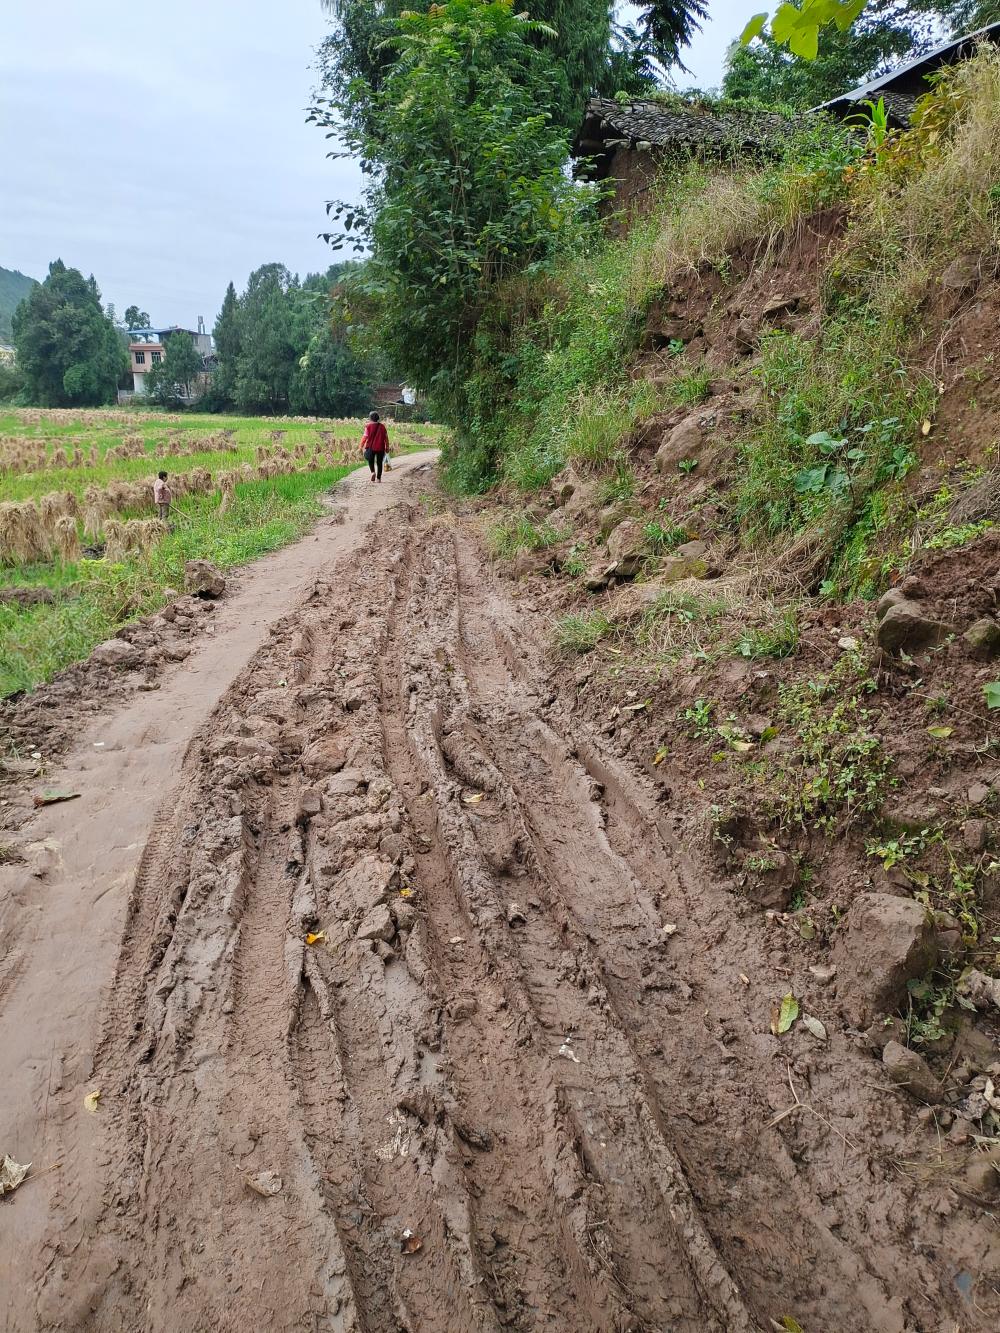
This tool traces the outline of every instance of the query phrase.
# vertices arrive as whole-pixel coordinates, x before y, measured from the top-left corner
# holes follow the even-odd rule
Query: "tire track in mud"
[[[505,1006],[518,1015],[520,1053],[510,1052],[507,1063],[525,1065],[530,1099],[522,1112],[525,1124],[549,1129],[542,1163],[561,1217],[547,1218],[533,1244],[517,1248],[538,1257],[563,1230],[563,1253],[579,1270],[576,1293],[592,1288],[588,1327],[751,1328],[751,1321],[699,1221],[676,1162],[658,1130],[625,1036],[610,1011],[606,990],[570,917],[550,891],[551,881],[506,770],[492,761],[477,721],[502,721],[517,746],[530,719],[522,693],[522,715],[489,720],[475,701],[493,658],[470,665],[463,595],[458,580],[454,537],[444,526],[422,546],[423,568],[414,576],[386,661],[402,665],[400,686],[384,679],[388,756],[410,755],[399,774],[400,789],[410,788],[417,834],[429,848],[435,882],[455,886],[451,920],[466,919],[479,935],[481,952],[508,992]],[[580,1305],[557,1312],[555,1295],[549,1297],[546,1327],[580,1327]],[[533,1176],[536,1166],[524,1145],[508,1159],[516,1177]],[[435,809],[419,828],[420,791],[435,793]],[[411,701],[404,727],[391,713],[401,696]],[[451,962],[452,984],[470,988],[470,976]],[[532,1274],[522,1273],[519,1286],[540,1290]],[[504,897],[516,891],[524,901],[515,908]],[[499,1086],[489,1092],[494,1108],[503,1094]]]
[[[757,1029],[733,1000],[734,983],[749,956],[761,960],[760,921],[734,920],[731,900],[699,886],[691,864],[675,845],[652,787],[603,751],[592,730],[577,727],[564,708],[517,726],[517,696],[542,674],[541,665],[517,651],[518,627],[510,603],[482,589],[478,557],[467,540],[456,549],[459,586],[470,611],[462,632],[473,702],[489,723],[479,731],[497,765],[511,776],[525,823],[562,905],[582,931],[646,1085],[656,1128],[675,1149],[720,1252],[753,1294],[758,1311],[775,1311],[775,1291],[785,1288],[785,1310],[794,1309],[814,1327],[854,1331],[923,1328],[942,1296],[954,1305],[953,1273],[928,1243],[918,1257],[872,1238],[885,1230],[894,1208],[904,1216],[909,1192],[891,1163],[864,1151],[823,1117],[776,1132],[762,1128],[774,1113],[774,1048],[765,1024]],[[843,1106],[855,1093],[839,1074],[789,1058],[806,1096],[812,1072],[822,1096],[833,1098],[850,1134],[857,1109]],[[665,954],[661,932],[667,918],[682,927]],[[768,969],[772,997],[783,979]],[[795,1217],[796,1237],[791,1245],[786,1220]],[[929,1300],[913,1325],[910,1310]],[[778,1083],[782,1108],[791,1099]]]
[[[91,1202],[93,1240],[62,1230],[82,1205],[68,1189],[51,1229],[38,1326],[106,1330],[261,1327],[359,1333],[750,1333],[789,1312],[818,1333],[929,1329],[948,1277],[887,1236],[886,1215],[906,1200],[882,1174],[835,1213],[823,1203],[837,1172],[862,1177],[874,1159],[847,1160],[835,1135],[810,1122],[760,1132],[774,1110],[775,1050],[730,990],[757,925],[735,922],[720,893],[697,882],[645,780],[630,771],[550,688],[535,646],[539,633],[499,591],[458,524],[399,509],[374,535],[385,559],[347,559],[271,635],[189,747],[179,785],[141,859],[94,1076],[101,1089],[101,1199]],[[282,1177],[281,1193],[262,1199],[245,1180],[264,1170]],[[906,1278],[906,1297],[890,1296],[892,1267]]]

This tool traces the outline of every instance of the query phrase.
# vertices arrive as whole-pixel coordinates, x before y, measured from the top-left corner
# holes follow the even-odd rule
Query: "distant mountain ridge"
[[[16,270],[8,270],[0,265],[0,341],[10,342],[12,338],[11,324],[13,313],[17,306],[30,292],[36,281]]]

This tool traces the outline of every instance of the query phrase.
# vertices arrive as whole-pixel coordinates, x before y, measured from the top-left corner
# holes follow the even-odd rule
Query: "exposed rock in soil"
[[[610,562],[608,573],[620,578],[632,578],[639,572],[646,558],[646,548],[645,535],[642,527],[636,520],[626,519],[615,527],[608,536],[607,543]]]
[[[995,1148],[973,1159],[964,1172],[964,1184],[974,1194],[990,1199],[1000,1196],[1000,1156]]]
[[[185,592],[192,595],[211,598],[219,597],[225,592],[226,580],[219,570],[207,560],[192,560],[185,563],[184,584]]]
[[[381,903],[373,907],[359,925],[357,936],[358,940],[382,940],[387,942],[392,939],[396,929],[394,922],[387,906]]]
[[[747,886],[747,896],[760,907],[784,911],[788,907],[798,876],[798,868],[792,856],[782,850],[774,849],[767,852],[766,856],[761,858],[764,862],[764,868],[751,874]]]
[[[980,255],[971,253],[957,256],[944,270],[940,278],[941,287],[960,295],[966,295],[973,291],[980,282],[982,259]]]
[[[974,622],[965,632],[963,636],[973,655],[983,659],[991,659],[1000,655],[1000,624],[988,617],[982,617]]]
[[[605,564],[590,566],[584,577],[584,587],[591,592],[599,592],[604,590],[610,583],[612,576]]]
[[[920,1054],[903,1046],[899,1042],[892,1040],[885,1046],[882,1057],[887,1073],[894,1083],[902,1087],[917,1100],[930,1104],[939,1103],[943,1094],[942,1085]]]
[[[706,444],[705,432],[699,419],[699,414],[695,413],[687,417],[672,430],[656,452],[654,461],[656,469],[662,474],[675,473],[679,463],[686,458],[698,460]]]
[[[93,650],[92,658],[101,665],[121,667],[130,667],[138,665],[141,659],[141,655],[138,649],[132,644],[123,639],[115,638],[100,644]]]
[[[991,977],[974,968],[959,983],[959,992],[978,1008],[1000,1007],[1000,979]]]
[[[693,540],[682,545],[662,561],[659,573],[661,581],[667,584],[677,582],[683,579],[704,577],[708,569],[705,557],[708,550],[708,544],[699,540]]]
[[[876,637],[879,647],[888,652],[910,651],[940,643],[955,631],[954,627],[927,614],[914,602],[905,599],[889,606],[878,625]]]
[[[0,589],[0,605],[7,604],[19,605],[25,607],[46,603],[52,603],[57,599],[53,590],[43,585],[37,586],[13,587]]]
[[[963,824],[961,830],[964,845],[968,851],[976,853],[984,851],[988,846],[990,834],[990,821],[980,818],[966,820]]]
[[[856,1026],[863,1027],[878,1013],[892,1012],[905,1001],[907,981],[927,973],[936,961],[937,949],[932,918],[925,908],[911,899],[876,893],[864,893],[857,898],[848,913],[834,947],[834,955],[838,970],[838,995],[847,1014]]]

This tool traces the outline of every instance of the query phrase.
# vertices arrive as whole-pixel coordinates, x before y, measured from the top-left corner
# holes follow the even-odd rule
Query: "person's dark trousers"
[[[365,458],[372,474],[377,476],[380,481],[383,469],[384,453],[380,451],[377,452],[370,449],[365,449]]]

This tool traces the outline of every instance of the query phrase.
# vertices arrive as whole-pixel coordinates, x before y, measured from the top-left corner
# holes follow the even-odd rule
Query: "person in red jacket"
[[[370,469],[372,482],[381,482],[385,456],[388,448],[388,438],[387,431],[377,412],[372,412],[365,426],[361,441],[361,449]]]

